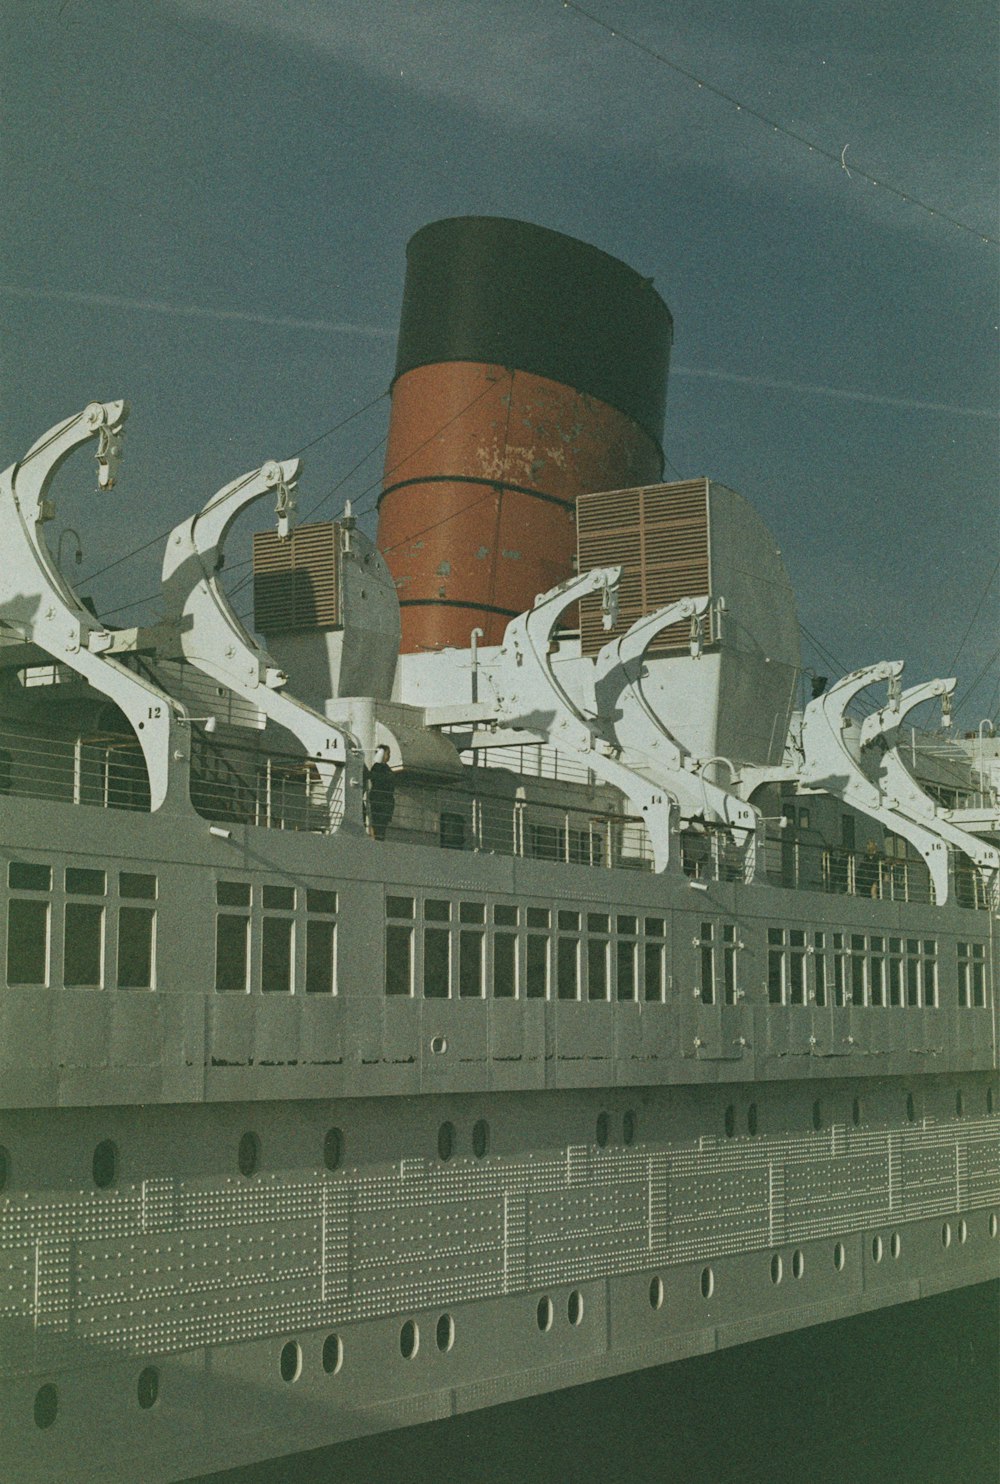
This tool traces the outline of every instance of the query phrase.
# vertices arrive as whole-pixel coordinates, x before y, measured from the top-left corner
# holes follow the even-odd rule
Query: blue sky
[[[743,492],[772,526],[797,588],[802,622],[843,667],[903,656],[909,681],[958,671],[964,725],[997,711],[998,551],[997,246],[997,174],[997,10],[992,3],[814,3],[591,0],[583,9],[748,106],[741,111],[558,0],[281,0],[49,0],[17,0],[0,17],[6,82],[0,307],[4,319],[0,461],[10,463],[50,424],[94,398],[128,397],[133,408],[119,489],[98,499],[82,461],[63,470],[58,517],[82,532],[85,576],[198,508],[219,486],[270,457],[286,457],[377,397],[390,383],[407,237],[427,220],[468,213],[527,218],[592,242],[653,278],[675,316],[675,343],[664,439],[671,466],[683,476],[708,474]],[[305,453],[300,508],[334,514],[345,496],[373,505],[388,407],[383,399]],[[156,544],[85,586],[124,623],[154,615],[159,553]],[[969,224],[965,232],[861,179],[859,169]],[[753,108],[843,160],[845,169],[753,118]],[[807,663],[832,671],[805,644]]]

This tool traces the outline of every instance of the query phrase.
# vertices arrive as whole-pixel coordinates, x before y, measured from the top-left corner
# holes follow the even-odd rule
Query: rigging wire
[[[846,171],[847,167],[842,154],[827,149],[686,68],[675,60],[572,0],[560,0],[564,9],[585,19],[656,63],[683,77],[714,96],[769,127],[775,132]],[[948,224],[978,238],[984,243],[1000,246],[1000,238],[992,236],[922,199],[880,178],[852,163],[849,173]]]
[[[1000,558],[989,577],[968,626],[950,663],[948,669],[953,671],[960,655],[971,633],[995,578],[1000,570]]]
[[[383,388],[380,392],[361,408],[357,409],[322,432],[310,441],[296,449],[289,457],[295,459],[373,407],[388,395],[388,388]],[[113,561],[79,578],[79,584],[86,583],[112,570],[166,538],[174,528],[173,525]],[[211,509],[216,502],[212,501],[200,514]],[[109,612],[120,612],[126,610],[119,608]]]

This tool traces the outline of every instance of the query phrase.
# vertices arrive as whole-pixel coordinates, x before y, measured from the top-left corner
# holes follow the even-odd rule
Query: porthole
[[[490,1136],[489,1124],[486,1120],[480,1119],[474,1125],[472,1135],[472,1146],[475,1157],[480,1159],[485,1157],[489,1150]]]
[[[710,1298],[714,1292],[714,1273],[711,1267],[706,1267],[702,1270],[700,1284],[702,1296],[706,1299]]]
[[[801,1279],[804,1271],[804,1255],[801,1249],[796,1249],[793,1254],[792,1263],[793,1276],[797,1279]]]
[[[881,1263],[884,1252],[883,1242],[881,1236],[877,1235],[872,1240],[871,1250],[873,1259],[875,1263]]]
[[[899,1232],[893,1232],[890,1241],[890,1251],[891,1255],[894,1260],[899,1258],[901,1250],[901,1240]]]
[[[441,1035],[435,1035],[430,1042],[430,1049],[433,1055],[440,1055],[446,1053],[448,1045],[447,1038]]]
[[[301,1373],[302,1363],[301,1349],[297,1342],[289,1341],[282,1348],[279,1359],[279,1371],[282,1379],[287,1383],[295,1382]]]
[[[537,1324],[540,1331],[547,1332],[551,1327],[553,1320],[553,1307],[551,1299],[547,1296],[543,1296],[538,1303],[536,1311]]]
[[[323,1154],[324,1165],[331,1172],[336,1170],[342,1162],[344,1143],[343,1133],[338,1127],[331,1127],[327,1132],[324,1139]]]
[[[783,1271],[783,1265],[781,1255],[776,1253],[772,1255],[770,1263],[770,1276],[773,1284],[778,1285],[782,1281]]]
[[[658,1310],[662,1307],[664,1300],[664,1286],[661,1278],[657,1275],[651,1279],[648,1292],[649,1301],[650,1305],[653,1310]]]
[[[114,1185],[117,1179],[118,1167],[118,1149],[112,1140],[104,1140],[97,1145],[94,1151],[92,1165],[92,1172],[94,1184],[99,1188],[106,1189]]]
[[[58,1394],[55,1385],[47,1383],[38,1390],[34,1399],[33,1413],[36,1426],[40,1429],[46,1429],[54,1424],[58,1411]]]
[[[442,1313],[437,1322],[435,1336],[438,1350],[442,1353],[446,1353],[451,1350],[454,1342],[454,1323],[450,1314]]]
[[[968,1235],[968,1228],[966,1220],[963,1217],[958,1224],[958,1237],[959,1243],[963,1244],[967,1241]]]
[[[259,1137],[251,1131],[246,1131],[241,1137],[238,1148],[238,1167],[241,1174],[246,1178],[252,1177],[256,1172],[259,1166],[261,1153],[261,1146]]]
[[[952,1231],[950,1223],[946,1221],[943,1224],[941,1230],[941,1238],[942,1246],[947,1248],[951,1245],[952,1237]]]
[[[159,1373],[156,1367],[148,1366],[142,1370],[137,1380],[137,1400],[141,1409],[151,1409],[156,1403],[158,1398],[159,1382]]]
[[[996,1212],[991,1212],[988,1221],[988,1228],[989,1236],[995,1239],[998,1234],[998,1220]]]
[[[912,1092],[908,1092],[906,1098],[906,1115],[909,1122],[913,1123],[916,1116],[914,1098]]]
[[[758,1111],[756,1103],[752,1102],[748,1107],[747,1116],[747,1124],[749,1136],[756,1136],[758,1129]]]
[[[596,1142],[599,1147],[603,1147],[607,1144],[609,1136],[610,1121],[607,1113],[602,1111],[597,1118],[595,1132]]]
[[[11,1163],[9,1152],[4,1146],[0,1146],[0,1190],[5,1189],[10,1179]]]
[[[859,1097],[854,1097],[852,1104],[852,1122],[854,1126],[858,1126],[861,1121],[861,1105]]]
[[[724,1118],[724,1124],[725,1134],[727,1138],[732,1138],[734,1134],[736,1118],[734,1105],[730,1104],[726,1108]]]
[[[440,1125],[437,1140],[438,1154],[441,1160],[447,1162],[452,1156],[454,1150],[455,1136],[454,1125],[449,1121],[445,1121]]]
[[[584,1307],[583,1297],[578,1290],[573,1290],[569,1295],[567,1305],[567,1316],[571,1325],[577,1326],[582,1322]]]
[[[337,1374],[341,1369],[343,1362],[343,1346],[339,1334],[331,1333],[324,1340],[322,1351],[322,1364],[324,1371],[328,1374]]]
[[[846,1260],[846,1252],[843,1243],[839,1242],[834,1246],[833,1259],[834,1266],[837,1272],[842,1272],[844,1268]]]
[[[408,1320],[401,1326],[399,1343],[401,1355],[405,1359],[413,1358],[417,1353],[419,1346],[419,1330],[417,1324],[412,1320]]]
[[[817,1098],[812,1105],[812,1126],[815,1131],[820,1131],[823,1125],[822,1110],[821,1102]]]
[[[962,1090],[958,1088],[955,1095],[955,1111],[956,1117],[961,1118],[964,1116],[964,1100]]]
[[[623,1116],[623,1144],[630,1145],[635,1142],[637,1124],[636,1115],[633,1110],[627,1109]]]

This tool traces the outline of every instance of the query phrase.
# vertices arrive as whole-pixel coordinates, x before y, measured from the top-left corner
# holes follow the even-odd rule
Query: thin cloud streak
[[[285,316],[272,316],[246,311],[217,309],[205,306],[171,304],[164,301],[134,299],[113,295],[0,284],[0,293],[19,298],[75,303],[88,307],[107,307],[174,316],[232,322],[325,334],[346,335],[381,340],[394,340],[398,331],[394,328]],[[822,396],[873,405],[999,420],[1000,412],[986,408],[978,408],[870,393],[844,388],[702,368],[674,365],[669,372],[672,376],[700,379]]]
[[[204,306],[172,304],[164,301],[134,299],[113,295],[0,284],[0,293],[19,298],[75,303],[89,307],[114,308],[161,314],[177,317],[196,318],[322,333],[359,336],[364,338],[393,340],[396,335],[395,329],[353,323],[303,319],[287,316],[272,316],[246,311],[218,309]]]
[[[936,412],[996,420],[1000,418],[1000,412],[987,408],[971,408],[952,404],[889,396],[818,384],[812,384],[759,376],[752,376],[705,368],[671,366],[670,376],[698,378],[824,396],[868,404],[911,410]]]

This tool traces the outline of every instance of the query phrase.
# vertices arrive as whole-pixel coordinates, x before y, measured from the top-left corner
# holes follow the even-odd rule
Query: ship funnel
[[[480,629],[486,644],[498,643],[510,618],[531,606],[537,594],[572,576],[576,542],[575,499],[581,494],[656,482],[662,475],[661,437],[672,326],[670,312],[647,278],[590,245],[535,225],[503,219],[470,217],[445,220],[425,226],[410,239],[377,541],[400,594],[403,652],[469,646],[471,631]]]

